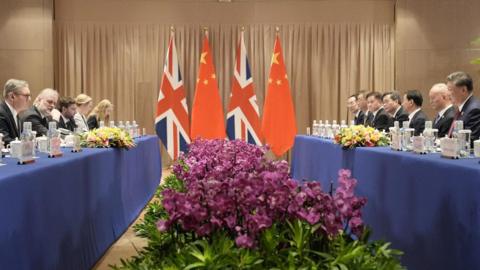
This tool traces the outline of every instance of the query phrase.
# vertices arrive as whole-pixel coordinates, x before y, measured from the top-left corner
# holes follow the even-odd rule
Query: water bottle
[[[426,121],[425,124],[425,128],[423,134],[423,135],[425,138],[425,147],[427,152],[435,152],[435,143],[438,132],[438,129],[434,129],[432,128],[433,124],[432,121]]]
[[[125,125],[124,127],[123,121],[118,121],[118,126],[116,126],[120,129],[125,130]]]
[[[139,137],[139,130],[138,125],[134,119],[132,122],[133,133],[134,137]]]
[[[332,124],[331,134],[329,134],[329,138],[331,139],[335,137],[334,136],[339,132],[339,125],[338,125],[336,120],[334,120],[333,119]]]
[[[319,134],[319,127],[317,123],[317,120],[313,120],[312,131],[312,135],[314,136],[318,136]]]
[[[52,140],[58,137],[57,125],[55,121],[51,121],[48,125],[47,138],[47,145],[48,153],[52,153],[54,151],[52,151],[53,149]]]
[[[322,120],[319,120],[318,129],[318,135],[319,137],[323,137],[324,133],[325,125],[324,125]]]
[[[325,138],[332,138],[330,137],[331,131],[331,125],[330,125],[328,120],[326,120],[325,123],[324,139]]]
[[[413,128],[409,128],[409,121],[403,121],[402,130],[401,128],[402,144],[402,150],[405,151],[411,151],[412,149],[412,138],[414,133],[414,129]]]
[[[20,136],[20,140],[23,141],[32,141],[33,139],[32,127],[32,123],[30,122],[24,122],[23,125],[23,130]]]
[[[103,128],[105,125],[104,121],[103,120],[99,122],[99,128]]]
[[[115,126],[114,122],[112,119],[109,123],[109,127],[114,128]]]
[[[461,130],[463,130],[463,121],[459,120],[456,120],[454,124],[454,128],[452,132],[452,138],[458,138],[458,132]]]
[[[20,140],[23,142],[31,142],[32,144],[32,153],[31,153],[34,158],[35,154],[35,146],[33,145],[34,137],[35,137],[32,131],[32,123],[30,122],[24,122],[23,125],[23,129],[21,134],[20,135]]]
[[[127,132],[130,136],[131,137],[133,138],[133,132],[131,124],[130,126],[130,121],[126,121],[125,128],[126,134]]]

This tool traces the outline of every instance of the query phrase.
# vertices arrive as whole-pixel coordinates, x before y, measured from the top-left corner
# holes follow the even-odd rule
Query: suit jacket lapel
[[[13,115],[5,101],[4,102],[3,100],[2,105],[7,113],[9,119],[10,125],[10,127],[14,132],[15,137],[19,138],[20,136],[19,129],[20,123],[16,124],[17,123],[14,118]],[[17,115],[18,117],[18,114]]]

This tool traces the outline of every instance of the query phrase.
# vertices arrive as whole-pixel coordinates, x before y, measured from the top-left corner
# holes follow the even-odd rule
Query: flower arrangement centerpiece
[[[256,146],[239,141],[213,140],[196,140],[190,145],[188,154],[182,154],[173,167],[173,174],[164,179],[156,195],[156,199],[148,205],[143,221],[134,227],[138,235],[148,239],[148,246],[131,259],[123,260],[121,265],[114,269],[287,269],[358,269],[368,261],[369,269],[401,269],[398,260],[399,252],[388,248],[388,243],[366,241],[368,232],[362,221],[361,208],[367,203],[365,198],[355,196],[354,191],[357,182],[347,170],[340,170],[337,190],[324,191],[318,182],[299,182],[290,178],[288,164],[284,161],[268,161],[265,155],[267,148]]]
[[[106,148],[110,147],[117,148],[124,148],[128,149],[132,148],[136,146],[134,142],[129,133],[120,128],[114,127],[103,127],[91,130],[82,134],[81,137],[81,143],[82,147],[99,148]]]
[[[357,147],[366,147],[385,146],[389,146],[389,138],[382,132],[377,130],[372,127],[367,127],[363,125],[353,125],[355,126],[346,127],[341,129],[340,132],[335,135],[334,138],[335,143],[340,144],[345,149],[349,149]]]

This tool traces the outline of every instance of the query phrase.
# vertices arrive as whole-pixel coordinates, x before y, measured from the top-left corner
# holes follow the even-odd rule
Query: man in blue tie
[[[452,98],[453,104],[458,107],[454,120],[462,120],[464,124],[464,128],[472,131],[471,136],[471,142],[480,138],[480,101],[473,96],[473,81],[470,75],[462,71],[451,73],[447,78],[447,86]],[[450,134],[452,129],[451,127],[449,132]]]
[[[438,129],[438,138],[444,137],[447,135],[455,115],[455,109],[452,104],[450,94],[448,91],[447,85],[443,83],[434,84],[429,93],[429,97],[430,103],[436,114],[433,124],[433,128]]]

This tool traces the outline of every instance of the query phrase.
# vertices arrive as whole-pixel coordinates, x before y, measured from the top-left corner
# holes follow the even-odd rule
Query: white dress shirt
[[[83,132],[87,131],[89,130],[85,116],[77,112],[74,116],[74,120],[77,127],[77,128]]]

